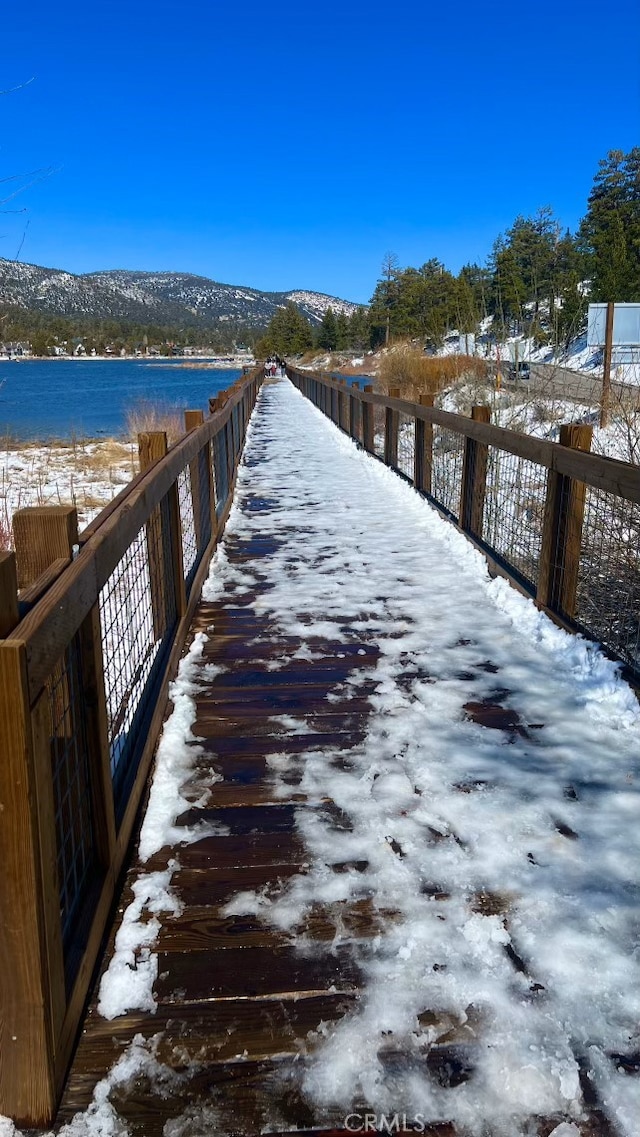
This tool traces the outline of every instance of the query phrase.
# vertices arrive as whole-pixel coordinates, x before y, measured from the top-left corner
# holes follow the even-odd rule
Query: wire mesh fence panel
[[[525,459],[489,446],[486,467],[486,484],[482,517],[482,539],[533,586],[537,585],[542,541],[547,481],[547,472],[545,468]]]
[[[413,479],[415,454],[415,418],[399,413],[398,420],[398,436],[397,469],[408,477]]]
[[[362,404],[358,398],[350,397],[350,432],[353,439],[362,443]]]
[[[216,515],[219,520],[224,510],[229,491],[229,472],[227,446],[227,432],[223,427],[216,435],[211,443],[216,495]]]
[[[178,477],[178,496],[182,541],[183,575],[188,588],[197,568],[198,556],[198,545],[192,493],[192,487],[189,467],[181,471]]]
[[[49,705],[50,737],[57,849],[57,865],[60,890],[60,907],[64,948],[68,946],[82,912],[82,904],[92,880],[96,863],[96,851],[91,806],[91,788],[81,681],[81,667],[78,637],[75,637],[54,669],[46,685]]]
[[[121,812],[130,780],[135,771],[144,741],[146,725],[153,712],[157,681],[170,648],[173,631],[177,622],[176,585],[170,534],[170,511],[166,497],[134,540],[101,591],[100,604],[103,661],[111,767],[117,813]]]
[[[586,487],[580,558],[577,581],[576,620],[640,675],[640,505],[591,487]]]
[[[431,497],[457,520],[459,513],[464,453],[464,435],[434,424],[433,439],[431,485]]]
[[[384,460],[385,450],[385,408],[377,405],[373,407],[373,425],[374,447],[374,453],[379,457]]]
[[[211,498],[212,486],[209,443],[199,451],[195,471],[197,482],[197,500],[196,519],[200,550],[203,551],[209,544],[212,533],[211,517],[212,509],[212,503]]]

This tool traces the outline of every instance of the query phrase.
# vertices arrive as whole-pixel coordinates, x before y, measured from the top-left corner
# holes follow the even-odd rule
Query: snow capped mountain
[[[350,302],[312,291],[266,292],[246,287],[222,284],[208,278],[186,273],[110,270],[78,275],[0,258],[0,303],[67,316],[88,316],[129,320],[141,323],[170,323],[210,325],[219,321],[239,323],[257,327],[266,325],[278,308],[292,301],[311,322],[318,324],[329,307],[350,315],[358,306]]]

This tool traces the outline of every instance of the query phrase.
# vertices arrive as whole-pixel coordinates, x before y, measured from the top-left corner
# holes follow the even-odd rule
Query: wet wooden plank
[[[185,846],[178,846],[174,854],[178,856],[181,869],[215,869],[286,864],[301,865],[305,863],[306,854],[303,844],[296,838],[274,834],[252,834],[248,836],[213,836]],[[145,871],[152,872],[166,868],[168,850],[164,849],[146,861]]]
[[[319,951],[304,955],[293,947],[262,947],[240,948],[229,947],[195,952],[165,951],[158,952],[158,976],[154,990],[159,1003],[176,1003],[183,1005],[189,1002],[233,997],[262,998],[277,995],[299,996],[322,992],[354,992],[358,987],[359,972],[349,950]]]

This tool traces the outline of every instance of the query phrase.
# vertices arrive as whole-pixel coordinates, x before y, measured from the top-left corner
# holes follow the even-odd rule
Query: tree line
[[[393,253],[386,256],[369,307],[359,309],[350,317],[328,308],[319,327],[313,329],[292,304],[275,315],[256,349],[262,353],[296,354],[312,349],[359,351],[377,347],[392,339],[417,339],[437,349],[449,332],[476,333],[490,316],[491,335],[499,340],[510,334],[529,334],[539,346],[564,347],[585,328],[588,301],[640,301],[640,146],[627,153],[613,149],[599,165],[587,203],[586,213],[575,233],[563,229],[549,206],[541,209],[531,218],[520,216],[496,239],[486,265],[465,264],[456,276],[434,257],[419,267],[401,267]]]
[[[627,153],[614,149],[600,162],[588,200],[586,213],[575,233],[563,229],[549,206],[540,209],[532,218],[520,217],[495,241],[486,265],[466,264],[456,276],[435,258],[416,268],[401,268],[392,254],[387,256],[370,305],[371,342],[374,346],[392,337],[419,337],[437,347],[449,331],[477,332],[483,320],[491,316],[491,333],[499,339],[510,333],[531,335],[539,345],[565,346],[584,329],[589,301],[640,301],[640,146]]]
[[[225,353],[233,351],[239,343],[251,348],[262,330],[229,321],[206,328],[181,324],[141,324],[125,320],[80,316],[70,317],[0,304],[0,342],[9,343],[28,342],[35,355],[53,354],[59,347],[70,353],[80,344],[89,352],[103,353],[108,346],[116,353],[123,349],[129,354],[150,345],[168,353],[175,347],[191,346],[210,349],[214,353]]]
[[[328,308],[320,324],[313,326],[292,302],[276,312],[265,331],[225,321],[206,329],[184,325],[139,325],[124,321],[64,316],[0,307],[0,341],[30,341],[35,354],[46,354],[61,345],[82,343],[86,350],[136,351],[144,342],[171,350],[171,345],[204,347],[216,352],[229,352],[239,343],[253,348],[260,359],[272,354],[292,356],[314,349],[364,351],[394,339],[417,339],[437,349],[449,332],[476,333],[484,325],[497,340],[508,334],[530,334],[538,345],[565,346],[584,329],[589,301],[640,301],[640,146],[627,153],[613,149],[599,164],[588,199],[586,212],[575,233],[563,229],[549,205],[530,217],[518,216],[510,227],[496,239],[486,265],[467,264],[455,275],[436,257],[417,267],[401,267],[394,254],[387,255],[368,307],[357,308],[351,315]]]

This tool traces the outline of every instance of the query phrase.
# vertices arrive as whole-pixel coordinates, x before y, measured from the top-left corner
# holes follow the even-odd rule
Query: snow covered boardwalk
[[[403,482],[354,447],[285,380],[263,388],[241,467],[236,501],[194,624],[194,637],[176,682],[134,866],[127,877],[122,912],[68,1083],[57,1130],[70,1136],[128,1133],[156,1137],[320,1131],[414,1130],[451,1137],[455,1134],[556,1137],[635,1136],[640,1115],[640,963],[638,951],[640,713],[633,695],[595,649],[559,630],[502,580],[490,580],[480,555]]]

